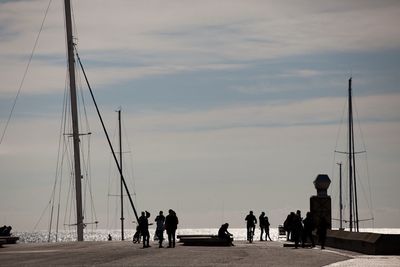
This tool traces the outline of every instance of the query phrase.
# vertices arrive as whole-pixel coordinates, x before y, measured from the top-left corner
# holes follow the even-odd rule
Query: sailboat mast
[[[339,230],[343,230],[343,223],[342,225],[343,219],[343,212],[342,195],[342,164],[341,162],[336,164],[339,165],[339,195],[340,201],[339,199],[340,216],[340,225]]]
[[[124,240],[124,223],[123,204],[123,179],[122,175],[123,171],[122,148],[122,142],[121,123],[121,109],[119,109],[118,112],[119,132],[119,143],[120,159],[119,157],[121,173],[120,176],[121,176],[120,181],[120,191],[121,209],[121,240]]]
[[[70,0],[64,0],[65,8],[66,31],[67,39],[68,62],[69,74],[70,91],[71,105],[71,112],[73,133],[74,161],[75,186],[76,192],[76,203],[77,237],[77,241],[83,241],[83,224],[82,201],[81,183],[82,175],[81,177],[80,154],[79,127],[78,120],[77,97],[76,92],[75,71],[74,48],[73,38],[72,31],[72,26],[71,11]]]
[[[355,153],[356,155],[355,149],[354,130],[354,122],[353,118],[352,105],[351,106],[351,128],[352,148],[352,153],[350,154],[352,159],[353,175],[353,187],[354,207],[354,227],[356,232],[359,232],[359,227],[358,210],[357,191],[356,175],[355,158]],[[352,94],[350,94],[350,99],[352,104]],[[350,84],[350,90],[351,88],[351,82]]]
[[[353,150],[352,141],[353,141],[352,134],[352,97],[351,86],[352,78],[350,78],[348,84],[348,133],[349,141],[348,139],[349,150],[348,154],[349,164],[349,224],[350,232],[352,232],[353,228],[353,159],[353,155],[352,148]]]

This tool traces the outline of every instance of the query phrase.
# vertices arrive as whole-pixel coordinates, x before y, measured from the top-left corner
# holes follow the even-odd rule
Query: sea
[[[24,243],[58,242],[63,242],[76,241],[77,238],[75,229],[73,230],[62,230],[57,233],[53,232],[49,235],[49,231],[20,232],[16,231],[12,232],[13,236],[17,236],[20,237],[19,242]],[[84,241],[107,241],[109,233],[113,240],[121,240],[121,231],[118,229],[113,230],[99,229],[86,229],[84,233]],[[219,229],[215,228],[203,228],[193,229],[188,228],[188,229],[177,229],[177,235],[217,235]],[[387,234],[400,234],[400,228],[362,228],[359,232],[369,232]],[[246,240],[246,228],[229,228],[228,231],[233,234],[234,240]],[[270,228],[270,236],[273,241],[281,240],[285,240],[286,236],[279,234],[278,228]],[[132,240],[135,230],[131,229],[124,230],[125,240]],[[260,230],[256,228],[255,235],[255,240],[258,240],[260,235]],[[149,229],[151,237],[154,238],[155,234],[155,229]]]

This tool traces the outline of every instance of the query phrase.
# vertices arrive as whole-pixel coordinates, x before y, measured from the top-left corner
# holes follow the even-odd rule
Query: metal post
[[[78,122],[77,95],[76,94],[75,71],[74,48],[72,30],[71,9],[70,4],[70,0],[64,0],[65,8],[66,29],[67,39],[68,60],[69,74],[70,86],[71,108],[71,112],[73,132],[74,160],[75,183],[76,195],[76,204],[77,236],[78,241],[83,241],[83,227],[82,200],[81,183],[82,175],[81,177],[80,154],[80,146]]]
[[[119,109],[118,112],[119,130],[119,140],[120,162],[121,173],[120,176],[120,189],[121,207],[121,240],[124,240],[124,224],[123,205],[123,184],[122,169],[123,171],[122,164],[122,143],[121,124],[121,109]]]

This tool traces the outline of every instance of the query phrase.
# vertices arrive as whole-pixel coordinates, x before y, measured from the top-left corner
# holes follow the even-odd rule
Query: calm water
[[[98,229],[96,230],[89,230],[85,231],[84,238],[87,241],[106,241],[108,234],[111,234],[113,240],[121,240],[121,234],[120,230],[110,230]],[[25,243],[48,242],[49,236],[48,231],[26,232],[17,232],[13,231],[13,235],[20,237],[20,242]],[[218,230],[217,228],[203,228],[199,229],[178,229],[176,233],[182,235],[191,234],[217,234]],[[58,233],[57,240],[59,242],[76,241],[76,235],[75,230],[71,231],[63,230]],[[400,234],[400,228],[364,228],[359,231],[366,232]],[[229,230],[234,236],[234,240],[246,240],[246,228],[230,228]],[[272,240],[278,240],[278,238],[284,239],[283,235],[279,237],[277,228],[270,228],[270,235]],[[135,230],[125,230],[125,240],[131,240],[134,234]],[[56,242],[56,234],[52,233],[50,237],[51,242]],[[255,236],[255,240],[259,239],[260,230],[256,228]],[[154,229],[150,229],[150,236],[154,237]]]

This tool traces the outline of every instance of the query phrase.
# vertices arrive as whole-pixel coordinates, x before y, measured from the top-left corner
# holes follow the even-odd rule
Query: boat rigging
[[[355,151],[355,143],[354,128],[353,111],[352,88],[352,77],[348,81],[348,146],[348,151],[341,151],[335,150],[335,153],[343,154],[347,155],[348,173],[348,189],[349,211],[349,219],[344,221],[342,213],[343,212],[342,193],[342,163],[337,163],[339,166],[339,190],[340,192],[339,201],[340,219],[338,220],[340,223],[340,229],[344,229],[342,223],[342,222],[349,223],[349,228],[350,232],[354,231],[359,232],[359,222],[373,220],[373,218],[369,219],[359,219],[358,198],[357,192],[356,159],[356,155],[359,154],[366,153],[366,150],[360,151]]]

